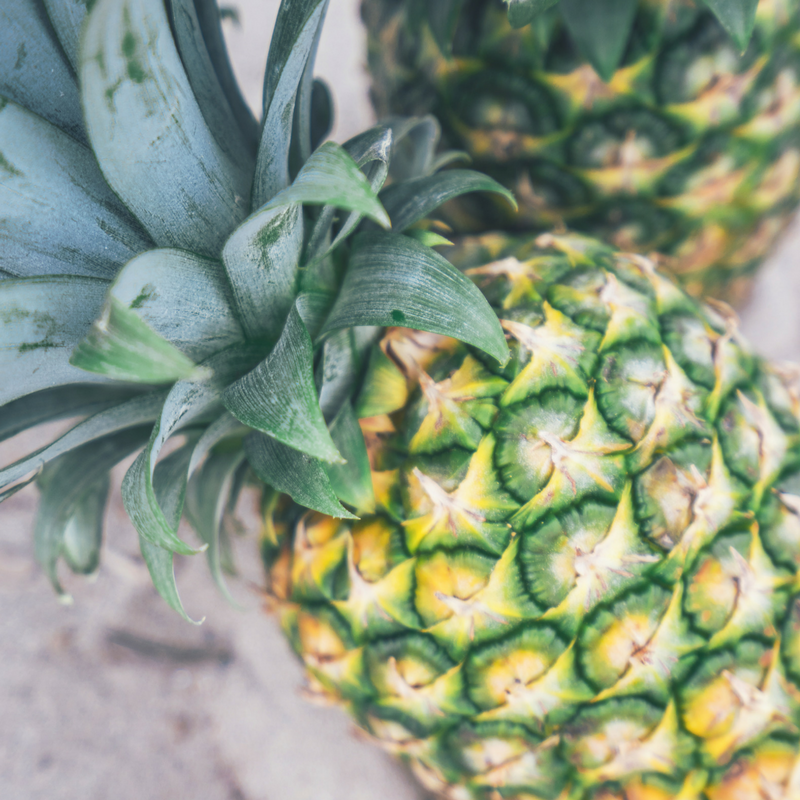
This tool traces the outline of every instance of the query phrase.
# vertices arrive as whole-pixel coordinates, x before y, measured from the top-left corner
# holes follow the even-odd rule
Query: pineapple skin
[[[659,252],[690,293],[741,298],[749,276],[765,256],[797,207],[800,170],[800,4],[795,0],[760,0],[754,39],[742,56],[712,14],[690,0],[642,0],[623,64],[607,85],[575,51],[555,9],[543,15],[539,22],[516,31],[510,27],[502,0],[466,0],[450,54],[442,52],[427,22],[427,3],[416,0],[363,0],[362,14],[368,30],[373,100],[379,115],[433,112],[441,119],[450,146],[466,150],[480,170],[490,173],[515,192],[522,210],[515,216],[503,202],[461,201],[450,220],[462,234],[498,229],[545,230],[563,224],[635,252]]]
[[[800,585],[800,399],[796,390],[797,370],[759,361],[738,334],[734,312],[721,303],[700,307],[642,256],[624,254],[580,235],[515,239],[497,234],[463,240],[449,254],[485,290],[508,335],[513,357],[506,367],[449,338],[390,328],[375,348],[356,405],[370,455],[375,501],[354,523],[303,511],[272,491],[265,494],[262,544],[272,605],[307,672],[309,696],[343,705],[369,737],[407,762],[427,790],[452,800],[743,800],[800,797]]]

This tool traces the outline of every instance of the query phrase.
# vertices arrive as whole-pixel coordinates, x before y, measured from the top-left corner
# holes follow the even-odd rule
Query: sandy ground
[[[185,624],[156,597],[135,548],[135,537],[117,501],[110,508],[104,567],[94,582],[67,578],[76,602],[67,608],[58,604],[32,557],[31,526],[36,490],[25,490],[3,505],[0,528],[0,798],[7,800],[334,800],[412,800],[423,795],[403,769],[372,746],[358,739],[341,711],[309,705],[300,696],[302,675],[273,621],[262,613],[257,590],[259,576],[251,541],[243,540],[238,547],[243,576],[233,589],[245,610],[230,608],[212,587],[201,558],[179,560],[178,579],[189,614],[207,617],[200,628]],[[741,324],[758,351],[774,358],[800,360],[800,317],[796,311],[800,293],[800,229],[797,225],[760,275]],[[329,22],[319,50],[319,72],[329,77],[338,109],[347,108],[333,134],[340,141],[370,124],[363,65],[363,42],[354,0],[332,0]],[[276,0],[238,0],[242,28],[227,31],[248,98],[256,106]],[[8,461],[12,451],[8,445],[0,449],[0,464]]]

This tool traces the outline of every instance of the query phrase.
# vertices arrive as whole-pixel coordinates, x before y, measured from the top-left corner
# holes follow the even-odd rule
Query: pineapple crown
[[[593,66],[603,80],[609,81],[622,62],[633,28],[639,0],[503,0],[508,6],[508,18],[512,27],[517,28],[541,22],[547,17],[545,13],[556,6],[574,44],[583,57]],[[746,49],[754,30],[759,0],[699,0],[713,13],[741,51]],[[467,0],[442,0],[427,4],[430,26],[439,45],[446,53],[450,49],[459,17]],[[668,14],[670,1],[661,3]]]
[[[475,190],[511,195],[488,177],[463,169],[438,170],[459,154],[435,155],[439,129],[433,118],[388,121],[340,145],[322,141],[330,124],[330,95],[313,76],[314,55],[328,0],[283,0],[265,67],[263,123],[258,124],[241,98],[226,54],[215,0],[95,0],[85,3],[20,0],[0,8],[0,209],[4,244],[0,257],[0,441],[47,421],[80,417],[80,421],[53,442],[0,470],[0,501],[35,479],[42,493],[34,537],[37,556],[60,595],[65,596],[56,572],[61,558],[79,574],[97,569],[110,468],[139,450],[123,481],[122,496],[156,587],[169,604],[185,617],[173,574],[173,555],[205,551],[220,586],[220,518],[249,473],[312,509],[344,518],[371,489],[366,447],[351,404],[367,351],[382,326],[397,325],[454,336],[503,361],[509,352],[497,318],[476,286],[430,247],[445,241],[424,219],[450,198]],[[204,543],[200,549],[185,543],[176,532],[184,510]],[[172,453],[159,456],[174,436]]]

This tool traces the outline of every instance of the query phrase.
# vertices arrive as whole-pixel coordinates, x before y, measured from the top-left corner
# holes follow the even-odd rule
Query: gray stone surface
[[[202,558],[178,560],[178,580],[189,614],[208,617],[199,628],[181,622],[155,595],[135,548],[135,537],[117,499],[110,509],[103,568],[95,582],[64,576],[76,602],[68,607],[59,605],[32,557],[31,524],[37,492],[28,488],[4,504],[0,516],[0,798],[11,800],[174,800],[413,800],[422,794],[400,766],[356,736],[340,710],[308,705],[300,696],[303,674],[281,638],[276,622],[263,614],[258,593],[259,573],[251,537],[238,543],[238,561],[244,573],[233,589],[245,610],[229,608],[210,584]],[[800,226],[795,226],[759,277],[741,323],[758,351],[771,357],[800,360],[800,263]],[[328,25],[320,46],[319,71],[330,78],[340,116],[334,135],[339,141],[368,125],[372,117],[366,98],[362,37],[354,0],[332,0]],[[250,101],[257,107],[266,46],[278,0],[239,0],[242,28],[228,30],[237,68]],[[30,438],[0,446],[0,464],[33,442]]]

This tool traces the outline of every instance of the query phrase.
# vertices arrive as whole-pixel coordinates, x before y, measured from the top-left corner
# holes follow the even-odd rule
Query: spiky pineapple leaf
[[[237,605],[228,588],[223,573],[220,546],[220,535],[224,517],[236,474],[244,461],[246,455],[240,448],[233,452],[212,454],[205,463],[202,468],[190,481],[187,488],[186,503],[186,516],[203,542],[209,545],[206,554],[211,574],[220,591],[233,605]]]
[[[638,0],[561,0],[559,10],[577,48],[605,82],[610,80],[622,61],[629,40],[635,17]]]
[[[0,30],[3,34],[0,49],[0,95],[28,109],[82,142],[86,142],[80,96],[74,74],[57,38],[40,0],[15,0],[0,4]]]
[[[324,342],[318,382],[320,386],[319,393],[319,403],[325,418],[331,420],[337,415],[343,403],[347,401],[361,374],[368,352],[380,334],[380,329],[371,327],[359,327],[339,330],[331,334]]]
[[[248,139],[237,122],[225,91],[220,83],[216,69],[207,46],[195,0],[168,0],[176,42],[190,84],[203,116],[222,151],[248,173],[252,173],[255,165],[255,149],[251,146],[255,143]]]
[[[193,442],[189,442],[158,463],[154,476],[155,500],[166,521],[172,528],[177,529],[181,516],[185,498],[187,469],[193,449]],[[205,619],[193,620],[186,613],[179,595],[174,572],[174,557],[172,552],[153,543],[139,533],[140,549],[155,588],[166,602],[185,620],[194,624],[201,624]]]
[[[313,55],[329,0],[297,0],[291,3],[282,3],[277,17],[266,66],[264,85],[264,117],[253,185],[252,205],[256,210],[290,184],[289,157],[295,101],[309,60]]]
[[[88,372],[95,373],[117,380],[150,384],[164,384],[198,375],[196,364],[177,348],[147,325],[137,313],[126,306],[114,296],[109,296],[100,316],[95,322],[87,335],[75,348],[69,360],[71,365]]]
[[[196,11],[206,48],[216,73],[219,82],[224,91],[233,114],[249,148],[254,154],[257,150],[259,138],[259,124],[253,115],[242,94],[230,61],[221,24],[223,15],[216,0],[195,0]]]
[[[537,15],[550,8],[560,1],[558,0],[505,0],[508,5],[508,13],[510,24],[515,28],[520,28],[530,24]]]
[[[259,478],[280,492],[287,494],[296,502],[306,507],[337,518],[355,519],[354,515],[348,511],[339,503],[323,464],[318,460],[284,445],[272,438],[260,433],[251,433],[245,440],[245,448],[249,462]]]
[[[438,0],[440,1],[427,4],[428,16],[428,23],[435,40],[440,49],[448,57],[452,51],[452,45],[458,20],[462,11],[465,0]]]
[[[372,514],[375,509],[375,500],[372,482],[372,475],[364,437],[349,399],[342,406],[330,426],[331,435],[339,450],[346,459],[346,463],[341,465],[328,465],[326,469],[333,489],[339,499],[355,508],[357,513]]]
[[[81,421],[64,434],[49,444],[0,470],[0,487],[7,486],[66,453],[87,444],[131,428],[149,424],[157,419],[167,396],[165,389],[136,397],[97,413]]]
[[[417,118],[412,117],[391,119],[387,124],[392,133],[391,175],[395,181],[403,181],[425,176],[432,172],[436,161],[436,153],[441,136],[441,128],[437,119],[431,115]]]
[[[347,272],[338,297],[322,330],[323,334],[343,328],[366,325],[386,326],[402,326],[450,336],[482,349],[503,364],[509,359],[508,346],[496,316],[477,287],[440,255],[410,238],[399,234],[378,231],[361,233],[355,240]]]
[[[57,575],[58,558],[65,557],[73,571],[87,573],[95,570],[98,561],[102,530],[102,516],[109,485],[108,471],[147,440],[148,430],[140,426],[109,435],[68,452],[47,465],[38,478],[41,495],[34,528],[35,556],[60,596],[65,594]]]
[[[759,0],[703,0],[719,20],[722,25],[732,38],[740,51],[746,50],[755,26],[756,13]]]
[[[194,361],[204,360],[216,352],[244,339],[244,333],[236,315],[231,289],[222,263],[217,260],[206,259],[185,251],[170,249],[155,249],[142,254],[125,265],[109,288],[109,295],[139,316],[148,326]]]
[[[231,380],[252,364],[253,350],[246,347],[232,347],[215,355],[203,362],[207,377],[197,380],[181,380],[171,388],[164,402],[148,443],[126,474],[122,484],[122,497],[125,508],[138,533],[153,544],[180,554],[189,555],[202,551],[185,544],[177,535],[177,525],[172,525],[157,499],[157,481],[154,476],[160,452],[167,440],[176,432],[200,421],[205,422],[220,414],[222,393]],[[168,473],[171,480],[180,481],[185,490],[191,453],[186,464],[187,470],[182,474],[172,471]],[[162,491],[169,493],[178,492],[177,488],[163,487]],[[182,509],[183,493],[179,494]]]
[[[328,431],[319,405],[313,373],[313,349],[311,339],[295,306],[293,305],[279,340],[266,359],[250,372],[229,386],[223,394],[224,405],[237,419],[254,429],[261,431],[292,448],[327,462],[341,462],[342,458],[334,444]]]
[[[139,391],[135,388],[115,385],[97,386],[76,384],[71,386],[57,387],[43,390],[8,403],[0,408],[0,442],[10,438],[23,431],[44,423],[71,417],[87,417],[128,400]]]
[[[3,377],[0,387],[0,405],[42,389],[61,385],[109,380],[104,376],[88,374],[68,363],[68,355],[87,333],[101,309],[108,282],[99,279],[70,276],[42,276],[0,281],[0,373]]]
[[[420,220],[425,218],[447,201],[471,192],[491,192],[503,196],[517,209],[516,200],[511,192],[491,178],[481,173],[469,170],[454,169],[400,183],[391,185],[381,193],[381,199],[392,221],[393,230],[399,233]]]
[[[138,253],[152,246],[151,241],[107,186],[91,151],[54,125],[17,104],[0,100],[0,217],[2,221],[0,269],[17,276],[44,274],[70,274],[112,278],[121,265]]]
[[[197,442],[194,449],[189,467],[189,476],[193,475],[204,457],[219,443],[225,439],[235,436],[242,438],[250,429],[243,425],[235,417],[226,411],[206,428]]]
[[[194,96],[172,36],[163,0],[97,0],[89,14],[81,45],[81,91],[87,126],[93,149],[106,180],[159,246],[177,247],[217,258],[228,233],[247,215],[251,176],[219,147],[206,122]]]
[[[70,2],[66,3],[61,0],[44,0],[44,4],[55,32],[68,59],[73,70],[77,73],[79,69],[79,51],[81,31],[87,15],[87,2]]]

